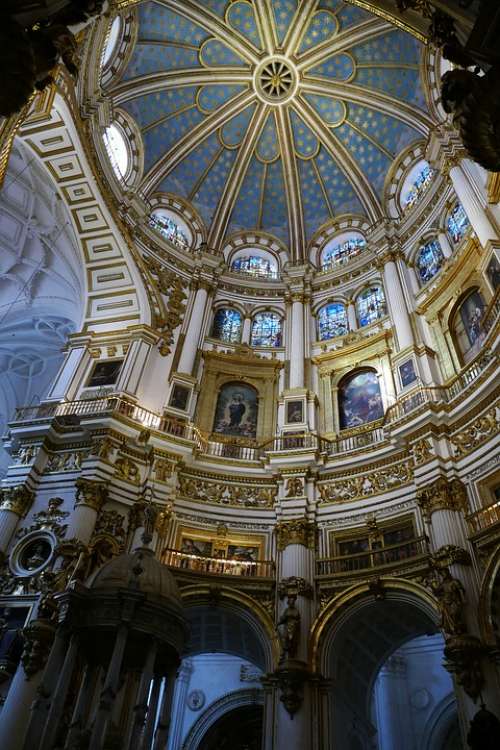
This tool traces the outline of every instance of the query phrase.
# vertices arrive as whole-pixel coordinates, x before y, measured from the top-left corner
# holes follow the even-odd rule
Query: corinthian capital
[[[18,485],[0,490],[0,510],[7,510],[16,514],[20,517],[25,517],[34,500],[34,493],[24,485]]]
[[[465,486],[460,480],[456,478],[449,481],[442,476],[433,482],[418,490],[417,495],[417,501],[425,518],[429,521],[433,513],[440,510],[449,510],[458,512],[467,510],[467,495]]]
[[[99,513],[108,496],[108,490],[105,483],[81,477],[76,480],[76,486],[75,507],[82,505],[86,505]]]
[[[309,549],[316,549],[317,529],[315,522],[310,522],[305,518],[299,518],[278,522],[275,527],[278,548],[281,552],[288,546],[292,544],[299,544],[304,546]]]

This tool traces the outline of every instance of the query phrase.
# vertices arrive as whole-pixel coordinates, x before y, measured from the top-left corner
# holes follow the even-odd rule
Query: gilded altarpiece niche
[[[204,352],[205,367],[198,405],[198,424],[201,430],[222,441],[239,441],[250,442],[259,441],[273,436],[276,429],[275,419],[279,372],[283,364],[276,359],[259,356],[243,345],[232,353]]]

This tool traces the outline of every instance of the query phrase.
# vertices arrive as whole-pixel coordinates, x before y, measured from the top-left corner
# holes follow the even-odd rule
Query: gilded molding
[[[279,521],[276,525],[274,530],[276,535],[278,550],[281,551],[285,550],[287,546],[294,544],[303,546],[314,551],[317,546],[317,538],[318,532],[316,524],[307,520],[306,518],[298,518],[285,521]]]
[[[449,481],[443,477],[439,477],[437,480],[417,491],[417,502],[421,509],[425,519],[429,522],[433,513],[437,511],[448,510],[456,512],[465,512],[468,508],[466,487],[457,477]]]
[[[10,511],[21,517],[25,517],[32,505],[35,496],[33,492],[24,485],[11,486],[0,490],[0,510]]]
[[[463,430],[452,436],[451,441],[455,448],[456,457],[462,457],[496,434],[499,430],[499,426],[497,416],[497,407],[494,407],[485,414],[478,418],[470,425]]]
[[[318,482],[317,486],[320,497],[319,504],[326,504],[344,502],[367,497],[389,491],[397,487],[410,483],[413,479],[413,467],[410,461],[406,460],[397,464],[357,476],[336,481]]]
[[[79,477],[75,483],[76,489],[75,504],[75,508],[80,505],[89,507],[99,513],[108,498],[108,490],[104,482],[100,482],[95,480]]]

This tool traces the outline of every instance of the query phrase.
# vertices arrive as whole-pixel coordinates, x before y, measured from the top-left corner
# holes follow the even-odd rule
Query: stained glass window
[[[246,256],[241,256],[233,260],[231,264],[231,270],[236,272],[249,274],[255,276],[266,278],[277,278],[277,272],[276,265],[274,264],[268,259],[262,257],[251,255]]]
[[[334,302],[326,305],[319,310],[318,317],[319,339],[322,340],[344,335],[348,332],[348,326],[346,309],[344,305],[338,302]]]
[[[457,202],[450,214],[447,220],[447,228],[448,234],[453,244],[458,244],[465,235],[470,224],[469,220],[461,204]]]
[[[442,266],[445,260],[439,242],[435,239],[423,245],[417,255],[416,260],[416,266],[420,281],[424,284],[433,278],[438,272]]]
[[[360,293],[356,300],[356,305],[358,321],[360,327],[365,326],[383,317],[387,314],[387,308],[383,289],[379,286],[373,286],[367,288]]]
[[[429,187],[432,182],[435,172],[426,162],[423,167],[412,180],[410,175],[410,181],[408,185],[405,184],[401,193],[401,202],[404,209],[408,209],[417,203]]]
[[[251,335],[251,345],[265,347],[277,347],[281,346],[282,338],[281,323],[281,319],[278,314],[270,312],[264,312],[256,315],[253,320]]]
[[[213,323],[212,330],[212,336],[222,341],[229,343],[239,342],[241,338],[242,328],[242,315],[236,310],[228,308],[222,308],[216,311]]]
[[[125,138],[120,128],[116,124],[112,124],[104,130],[103,138],[107,153],[114,171],[118,178],[124,178],[128,170],[129,162],[129,156]]]
[[[186,248],[189,247],[189,242],[185,233],[172,217],[161,211],[154,211],[149,218],[149,225],[156,231],[173,243],[180,247]]]
[[[353,237],[331,247],[327,247],[323,253],[322,260],[322,270],[326,270],[331,267],[345,263],[360,253],[366,247],[366,240],[361,237]]]

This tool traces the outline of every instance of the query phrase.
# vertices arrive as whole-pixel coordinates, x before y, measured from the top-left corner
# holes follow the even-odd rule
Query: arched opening
[[[4,186],[0,195],[0,314],[0,431],[3,435],[17,407],[37,404],[46,397],[63,359],[62,351],[69,335],[81,327],[85,296],[84,264],[78,241],[74,234],[69,213],[45,170],[20,142],[15,142]],[[0,447],[0,475],[13,459]]]
[[[327,340],[339,336],[346,335],[349,329],[348,324],[347,313],[345,305],[340,302],[331,302],[321,307],[318,313],[318,336],[319,340]]]
[[[415,258],[415,264],[419,278],[420,283],[423,285],[430,281],[439,271],[443,265],[445,260],[440,244],[435,238],[427,242],[420,247]]]
[[[247,248],[247,249],[236,252],[231,259],[230,270],[235,272],[266,279],[278,279],[278,265],[274,256],[270,253],[259,248]]]
[[[168,747],[186,750],[217,750],[228,748],[240,750],[260,750],[262,745],[264,697],[260,677],[272,668],[273,656],[269,636],[262,622],[243,603],[230,601],[222,594],[218,601],[194,599],[192,603],[187,602],[185,611],[190,627],[190,637],[186,647],[175,690],[172,715],[173,721]]]
[[[448,214],[446,221],[446,230],[452,246],[458,246],[467,233],[470,227],[470,222],[464,209],[460,202],[456,202]]]
[[[382,418],[384,411],[379,382],[377,374],[374,370],[368,368],[350,373],[339,382],[338,397],[340,429],[352,428]]]
[[[278,347],[282,346],[282,321],[279,314],[269,311],[265,311],[255,315],[252,322],[251,337],[251,345],[257,347]]]
[[[165,208],[157,208],[150,213],[149,220],[149,225],[157,232],[178,247],[188,250],[191,246],[193,241],[192,234],[185,221],[175,212]]]
[[[323,675],[334,682],[329,695],[331,720],[328,729],[330,745],[334,747],[358,747],[364,750],[394,750],[409,747],[433,748],[454,747],[461,750],[462,744],[440,746],[430,742],[429,721],[434,721],[434,738],[456,738],[455,727],[456,710],[450,677],[443,666],[443,639],[437,628],[437,614],[431,601],[424,591],[421,597],[411,584],[386,579],[379,591],[367,592],[365,584],[352,588],[332,601],[317,623],[317,632],[322,633],[318,651]],[[448,712],[435,712],[437,705],[451,699],[452,707]]]
[[[243,319],[240,312],[232,308],[218,308],[215,313],[211,331],[211,336],[221,341],[228,343],[238,343],[241,339],[243,327]]]
[[[359,327],[364,327],[387,315],[387,306],[384,291],[381,285],[377,284],[364,289],[356,298],[356,310]]]
[[[409,210],[412,206],[416,205],[432,183],[435,173],[434,171],[425,160],[419,160],[408,173],[401,188],[400,197],[400,204],[403,211]]]

